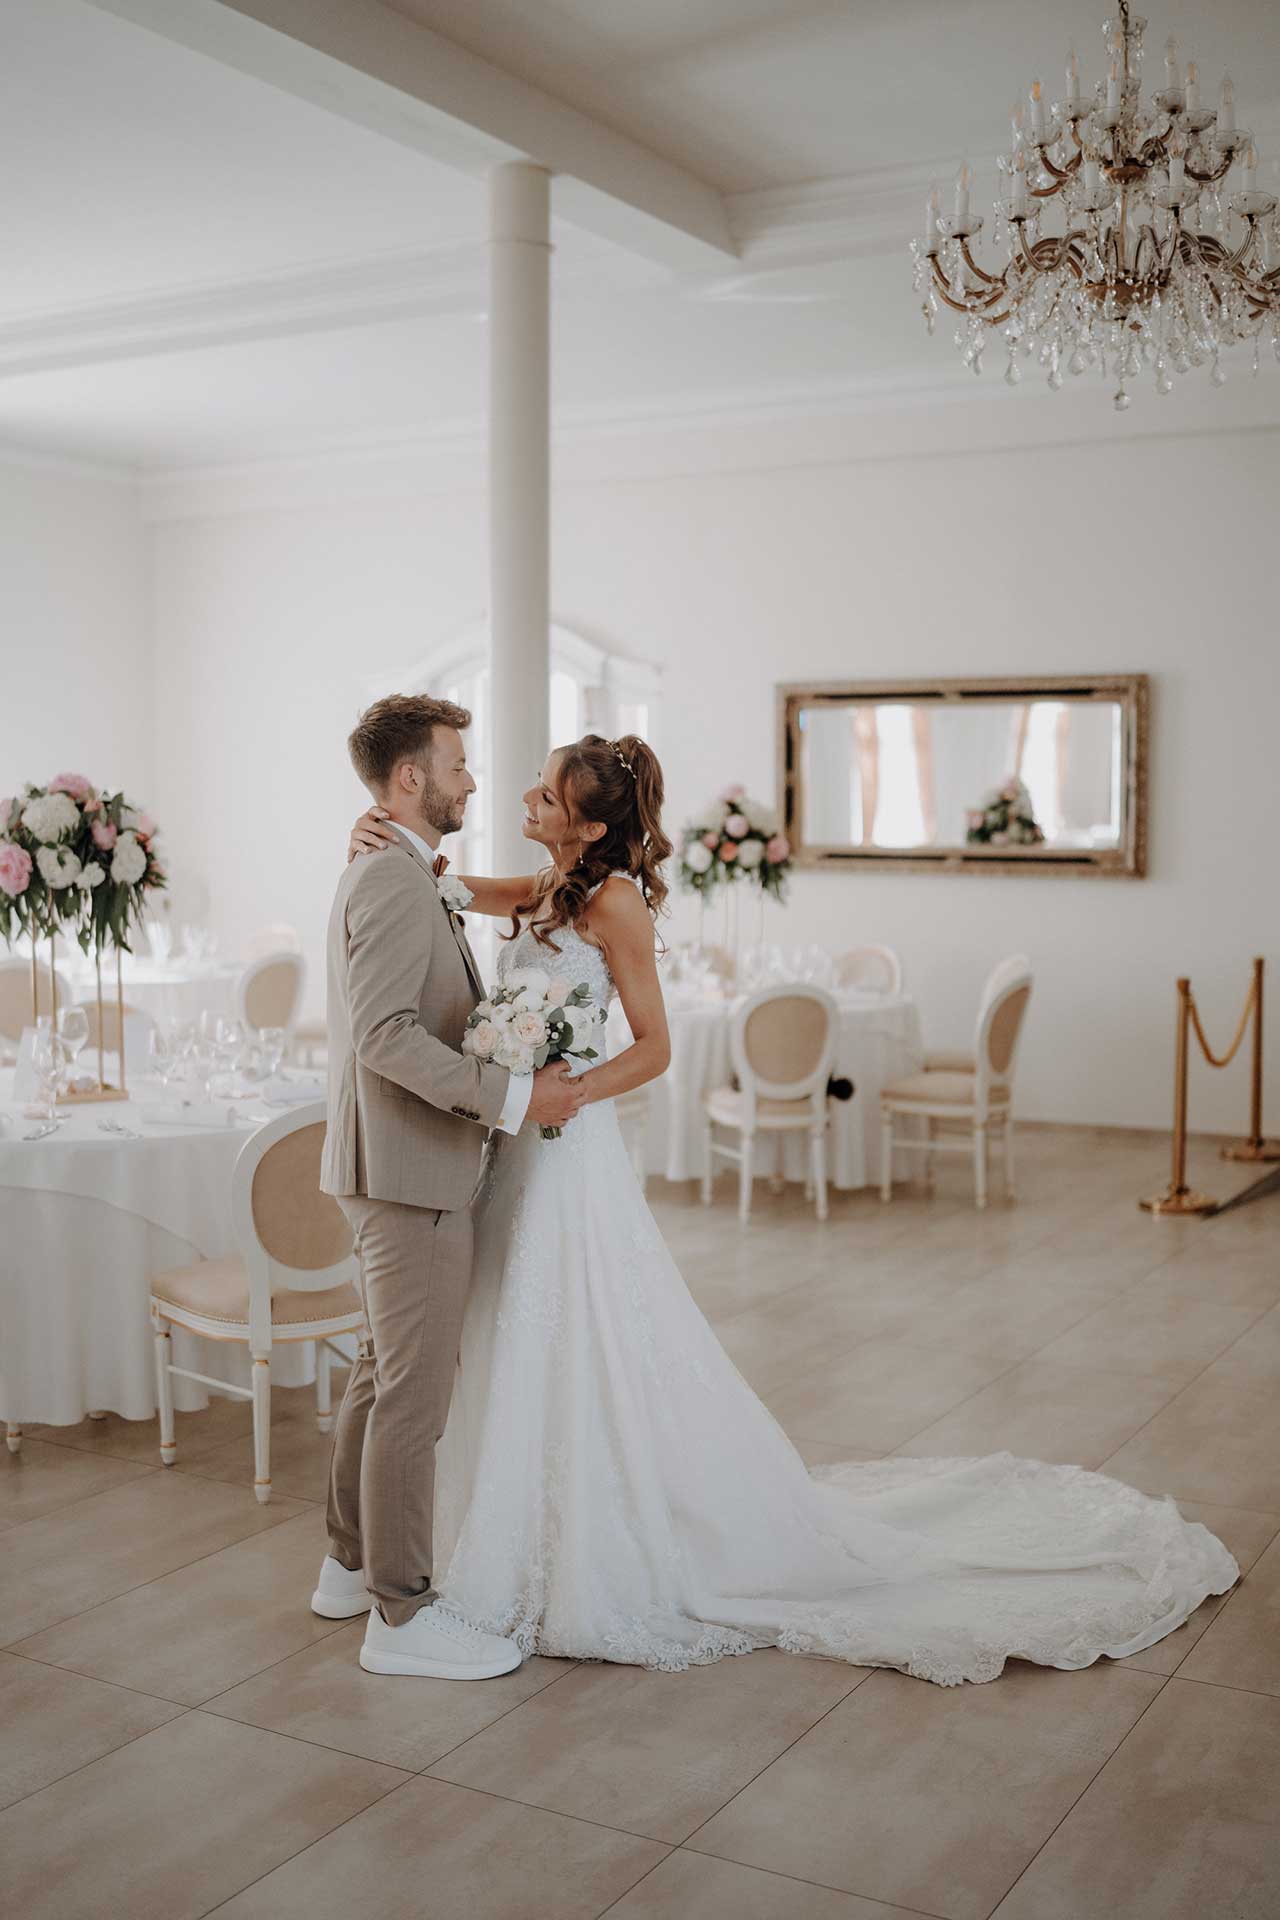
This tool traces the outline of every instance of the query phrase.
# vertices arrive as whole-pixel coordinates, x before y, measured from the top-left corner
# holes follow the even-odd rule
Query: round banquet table
[[[268,1111],[260,1100],[223,1102],[208,1124],[193,1125],[157,1118],[165,1103],[158,1087],[139,1084],[130,1100],[73,1107],[55,1137],[26,1142],[21,1136],[36,1125],[12,1097],[12,1071],[0,1078],[0,1223],[0,1421],[73,1425],[91,1411],[108,1410],[130,1419],[150,1418],[156,1408],[148,1275],[234,1252],[230,1229],[231,1174],[238,1152]],[[247,1347],[238,1342],[209,1341],[174,1327],[174,1363],[243,1386],[251,1379]],[[289,1343],[273,1354],[272,1379],[282,1385],[305,1384],[315,1377],[311,1343]],[[187,1411],[207,1405],[207,1391],[198,1383],[174,1377],[175,1405]],[[99,1130],[104,1119],[135,1129],[141,1138],[113,1136]],[[295,1092],[317,1098],[318,1084],[308,1076],[293,1076]]]
[[[240,965],[208,961],[200,962],[177,958],[159,962],[145,954],[122,955],[123,995],[127,1004],[149,1015],[154,1022],[194,1021],[206,1010],[213,1015],[230,1018],[236,1016],[236,988],[244,968]],[[96,978],[93,964],[78,953],[58,958],[58,971],[67,979],[78,1002],[87,1003],[96,998]],[[103,994],[106,1005],[114,1005],[116,989],[114,960],[106,962],[103,971]]]
[[[835,995],[840,1015],[832,1073],[850,1078],[856,1087],[852,1100],[832,1100],[827,1177],[836,1188],[851,1189],[878,1183],[880,1164],[879,1090],[889,1078],[921,1070],[923,1058],[918,1007],[909,996],[843,990]],[[703,1094],[730,1083],[732,1071],[729,1047],[730,1018],[742,999],[688,998],[669,988],[666,1005],[673,1051],[667,1075],[653,1084],[644,1135],[645,1172],[676,1181],[700,1178],[704,1163]],[[792,1134],[785,1139],[783,1173],[790,1180],[805,1179],[806,1138]],[[610,1052],[617,1052],[631,1041],[620,1011],[610,1019]],[[763,1146],[761,1171],[772,1171],[771,1147]]]

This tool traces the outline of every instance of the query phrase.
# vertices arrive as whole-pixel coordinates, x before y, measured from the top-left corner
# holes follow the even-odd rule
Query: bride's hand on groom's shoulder
[[[395,844],[394,832],[384,824],[390,817],[385,810],[374,805],[366,810],[354,823],[349,840],[347,858],[349,864],[358,854],[379,852]]]

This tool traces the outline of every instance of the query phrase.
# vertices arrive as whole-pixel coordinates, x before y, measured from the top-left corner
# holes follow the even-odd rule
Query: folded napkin
[[[271,1106],[284,1106],[309,1103],[326,1097],[327,1082],[319,1076],[292,1075],[287,1078],[279,1075],[262,1083],[254,1092],[254,1098]]]
[[[181,1105],[174,1103],[162,1105],[135,1105],[132,1110],[139,1121],[148,1126],[172,1126],[208,1130],[228,1130],[250,1121],[250,1116],[225,1103],[211,1102],[193,1102]]]

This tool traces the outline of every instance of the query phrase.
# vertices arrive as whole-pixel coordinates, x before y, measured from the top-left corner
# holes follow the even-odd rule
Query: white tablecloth
[[[244,968],[235,964],[174,959],[162,964],[143,954],[121,956],[125,1002],[152,1017],[157,1023],[172,1020],[194,1021],[204,1010],[221,1017],[236,1016],[236,985]],[[77,952],[74,956],[59,956],[58,970],[66,977],[78,1001],[86,1004],[96,998],[96,981],[93,965]],[[114,1004],[116,988],[114,959],[108,959],[103,968],[104,1002]]]
[[[163,1102],[156,1085],[136,1086],[132,1100],[75,1107],[54,1137],[27,1143],[20,1136],[35,1125],[12,1100],[12,1073],[0,1074],[0,1111],[9,1126],[0,1136],[0,1420],[68,1425],[101,1408],[137,1420],[156,1411],[148,1302],[148,1274],[232,1253],[229,1207],[232,1168],[255,1123],[200,1127],[156,1123],[143,1117]],[[238,1343],[208,1341],[175,1329],[174,1362],[241,1385],[249,1383],[248,1351]],[[277,1349],[272,1376],[282,1385],[302,1384],[315,1376],[309,1342]],[[186,1410],[205,1406],[208,1392],[196,1383],[175,1379],[175,1404]],[[142,1132],[142,1139],[115,1138],[98,1130],[101,1120],[113,1120]],[[263,1113],[254,1100],[236,1104]]]
[[[832,1102],[827,1171],[832,1184],[845,1190],[877,1183],[880,1159],[879,1091],[889,1078],[919,1070],[923,1060],[918,1009],[910,997],[847,992],[839,994],[840,1024],[833,1071],[854,1081],[854,1098]],[[667,1007],[673,1056],[667,1074],[652,1086],[645,1138],[645,1170],[672,1180],[699,1178],[703,1170],[703,1094],[730,1083],[729,1026],[736,1002],[721,1000],[687,1003],[670,994]],[[801,1181],[805,1176],[806,1140],[793,1136],[785,1142],[784,1177]],[[610,1051],[617,1052],[630,1041],[621,1014],[610,1020]],[[762,1148],[761,1173],[772,1171],[771,1146]]]

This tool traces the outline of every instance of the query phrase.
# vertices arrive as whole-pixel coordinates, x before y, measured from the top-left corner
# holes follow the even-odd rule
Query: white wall
[[[1218,1045],[1233,1025],[1254,952],[1268,953],[1280,987],[1280,907],[1274,879],[1280,674],[1270,545],[1280,436],[1267,432],[1051,447],[911,453],[918,421],[868,429],[875,457],[833,452],[829,430],[788,431],[786,463],[726,471],[730,448],[700,463],[648,441],[643,478],[594,473],[567,457],[557,467],[555,615],[572,629],[666,668],[662,747],[674,824],[731,778],[769,795],[775,762],[773,683],[786,678],[1143,670],[1154,676],[1150,878],[1142,882],[895,874],[798,875],[785,916],[771,910],[770,939],[898,945],[933,1044],[964,1043],[987,966],[1015,946],[1033,954],[1038,976],[1019,1099],[1027,1117],[1164,1126],[1168,1121],[1174,976],[1191,974]],[[360,792],[346,766],[342,739],[370,678],[455,632],[483,607],[483,499],[467,487],[227,515],[212,510],[155,525],[158,693],[165,717],[157,790],[174,852],[208,871],[225,940],[232,945],[265,919],[296,920],[317,965],[329,895]],[[1195,1078],[1193,1124],[1239,1132],[1246,1116],[1243,1068]],[[1280,1109],[1280,1045],[1273,1045],[1268,1094],[1274,1128]],[[675,933],[692,931],[692,909],[681,903]]]
[[[43,782],[64,771],[80,771],[101,784],[123,786],[143,807],[152,804],[154,718],[145,533],[140,520],[136,488],[129,480],[64,466],[0,456],[0,793],[11,794],[26,781]]]

